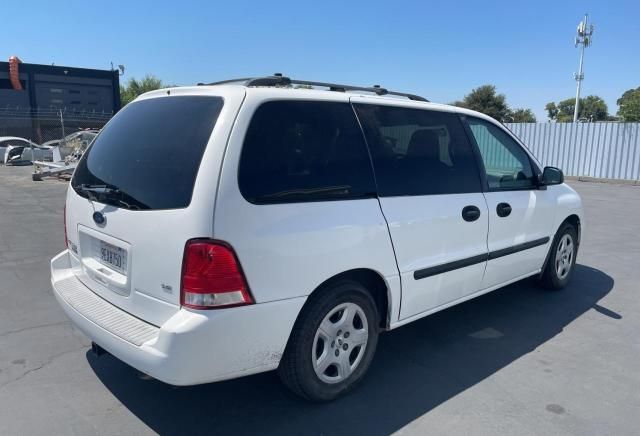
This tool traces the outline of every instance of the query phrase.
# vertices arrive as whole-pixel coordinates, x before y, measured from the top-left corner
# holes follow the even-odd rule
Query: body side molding
[[[539,246],[547,244],[551,238],[546,237],[534,240],[495,251],[474,256],[435,266],[414,271],[414,279],[418,280],[473,265],[512,254]]]

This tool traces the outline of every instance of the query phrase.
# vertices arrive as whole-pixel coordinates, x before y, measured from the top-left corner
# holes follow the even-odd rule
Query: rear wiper
[[[151,208],[148,205],[140,201],[129,194],[121,190],[114,185],[108,184],[78,184],[74,188],[86,193],[88,197],[91,201],[106,202],[115,202],[119,205],[131,210],[142,210]]]
[[[99,201],[99,195],[115,194],[120,193],[119,189],[113,185],[107,184],[79,184],[74,187],[82,192],[86,192],[90,200],[95,201]]]
[[[80,184],[75,187],[83,191],[101,193],[110,193],[119,192],[119,188],[113,185],[107,184]]]

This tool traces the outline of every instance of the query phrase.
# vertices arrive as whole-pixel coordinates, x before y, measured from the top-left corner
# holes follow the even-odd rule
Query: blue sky
[[[473,88],[488,83],[496,85],[499,92],[506,94],[510,107],[531,107],[542,122],[545,118],[544,104],[576,95],[572,74],[578,69],[578,50],[572,45],[576,26],[586,11],[596,26],[592,47],[586,53],[583,95],[595,94],[605,98],[611,114],[617,111],[615,100],[627,89],[640,86],[640,1],[475,1],[325,1],[312,3],[280,1],[247,2],[185,1],[112,1],[106,2],[68,1],[24,1],[4,2],[0,32],[0,60],[16,54],[25,62],[109,69],[110,61],[127,66],[125,79],[151,73],[169,83],[185,85],[201,82],[282,72],[291,77],[367,85],[380,84],[391,89],[420,94],[434,101],[447,103],[461,98]]]

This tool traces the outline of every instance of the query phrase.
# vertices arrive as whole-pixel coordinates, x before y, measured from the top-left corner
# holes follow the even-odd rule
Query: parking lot
[[[71,326],[52,295],[49,282],[49,259],[63,249],[63,206],[66,183],[58,181],[31,182],[30,167],[0,167],[0,434],[144,434],[148,433],[269,434],[520,434],[638,434],[640,403],[640,267],[640,186],[571,182],[584,199],[587,222],[573,282],[567,289],[556,293],[538,289],[530,279],[444,311],[383,335],[372,368],[363,385],[349,396],[329,404],[308,404],[292,396],[280,383],[275,372],[209,385],[177,388],[155,381],[110,356],[95,358],[90,351],[90,341]]]

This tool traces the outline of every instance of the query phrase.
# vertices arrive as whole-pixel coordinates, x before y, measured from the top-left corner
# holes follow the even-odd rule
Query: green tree
[[[461,100],[452,102],[451,105],[466,108],[480,112],[492,117],[501,122],[514,122],[518,123],[525,122],[536,122],[536,118],[531,109],[520,108],[511,110],[508,105],[504,94],[498,94],[494,85],[484,85],[474,89]]]
[[[597,96],[591,95],[581,100],[579,114],[579,118],[585,118],[589,120],[596,121],[605,121],[609,119],[608,108],[606,104],[603,99]]]
[[[130,78],[125,86],[120,85],[121,104],[124,106],[132,101],[141,94],[154,90],[169,87],[170,85],[165,84],[153,75],[147,74],[142,80],[138,80],[134,78]]]
[[[470,93],[466,95],[462,101],[457,101],[452,103],[453,105],[466,108],[480,112],[492,117],[501,122],[509,113],[509,109],[506,102],[506,98],[504,94],[497,94],[495,86],[491,85],[484,85],[474,89]]]
[[[546,110],[548,114],[548,118],[551,120],[556,120],[559,114],[559,110],[555,103],[554,102],[550,102],[545,106],[545,110]]]
[[[630,89],[623,93],[623,95],[617,100],[617,104],[619,107],[617,114],[623,122],[640,122],[640,87],[634,89]]]
[[[590,121],[605,121],[609,119],[608,108],[603,99],[595,95],[591,95],[580,99],[580,103],[578,119],[586,119]],[[557,103],[557,105],[553,102],[548,103],[545,108],[547,110],[549,119],[559,122],[572,122],[574,113],[575,103],[575,98],[568,98]]]
[[[511,110],[508,116],[514,123],[534,123],[537,121],[535,116],[531,109],[520,108]]]
[[[557,109],[558,107],[558,113],[556,121],[561,122],[572,122],[573,120],[575,104],[575,98],[569,98],[558,102]]]

